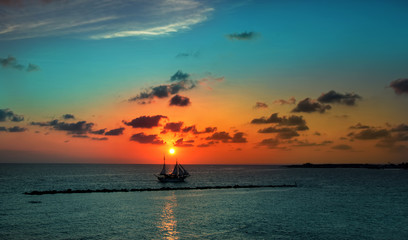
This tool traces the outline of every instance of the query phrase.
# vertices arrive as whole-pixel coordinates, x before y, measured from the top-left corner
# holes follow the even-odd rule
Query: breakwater
[[[191,187],[173,187],[151,188],[140,188],[124,189],[126,188],[120,189],[99,189],[93,190],[89,189],[83,190],[74,190],[70,189],[62,190],[58,190],[36,191],[26,192],[23,194],[30,195],[35,195],[58,194],[63,194],[86,193],[103,193],[126,192],[141,192],[164,191],[175,191],[198,190],[221,189],[233,189],[266,188],[288,188],[297,187],[297,184],[288,185],[284,184],[285,185],[243,185],[221,186],[213,186]]]

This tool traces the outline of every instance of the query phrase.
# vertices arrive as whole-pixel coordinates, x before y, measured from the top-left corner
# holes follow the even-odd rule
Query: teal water
[[[82,165],[60,164],[0,164],[0,239],[408,239],[408,170],[338,169],[290,169],[274,166],[217,166],[199,165],[185,166],[192,176],[182,186],[203,186],[261,184],[299,184],[298,188],[264,189],[236,189],[148,192],[67,194],[33,196],[23,195],[25,191],[46,190],[120,188],[158,188],[163,186],[153,175],[161,170],[160,165]],[[165,186],[181,186],[167,183]]]

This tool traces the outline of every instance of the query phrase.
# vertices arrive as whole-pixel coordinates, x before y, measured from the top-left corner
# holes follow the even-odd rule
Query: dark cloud
[[[344,94],[338,93],[333,90],[330,91],[322,94],[317,100],[321,103],[337,103],[346,105],[351,106],[355,105],[356,100],[360,100],[362,99],[361,96],[358,95],[354,93],[346,93]]]
[[[297,131],[304,131],[309,130],[309,127],[305,125],[298,125],[296,128]]]
[[[217,129],[217,127],[208,127],[203,131],[198,133],[212,133],[216,131]]]
[[[194,134],[198,134],[199,132],[197,130],[195,125],[191,125],[193,126],[189,126],[182,129],[182,133],[183,132],[185,133],[190,132]]]
[[[266,103],[260,102],[256,102],[255,106],[253,107],[257,109],[258,108],[268,108],[268,105]]]
[[[94,123],[83,121],[79,121],[75,123],[71,123],[61,122],[57,120],[51,120],[53,121],[45,122],[31,122],[31,125],[34,125],[43,127],[47,127],[47,126],[51,127],[55,130],[64,131],[66,131],[70,134],[85,134],[92,131],[92,127],[94,126]]]
[[[226,35],[226,37],[230,39],[231,40],[250,40],[254,39],[257,35],[256,33],[251,31],[251,32],[234,33]]]
[[[28,72],[39,71],[40,69],[38,65],[33,64],[29,63],[29,65],[27,67],[26,71]]]
[[[287,100],[281,99],[276,100],[272,103],[280,105],[291,104],[296,104],[296,100],[295,97],[291,97],[291,98]]]
[[[279,139],[275,138],[268,138],[270,139],[265,139],[263,140],[259,143],[257,144],[260,146],[265,146],[272,149],[277,148],[280,143]]]
[[[404,78],[406,79],[398,79],[391,82],[389,86],[393,88],[396,94],[400,95],[401,94],[408,94],[408,78]]]
[[[118,128],[110,130],[105,133],[105,135],[110,136],[115,136],[122,135],[124,130],[126,129],[122,127],[120,128]]]
[[[7,131],[7,128],[5,127],[0,126],[0,132],[3,131]]]
[[[179,70],[169,79],[174,83],[169,84],[165,84],[151,87],[140,93],[134,97],[129,99],[129,101],[137,101],[141,103],[150,103],[153,98],[166,98],[170,96],[178,93],[182,91],[186,91],[194,88],[197,86],[195,82],[188,78],[190,75]],[[150,100],[146,101],[143,100]]]
[[[220,132],[216,132],[214,133],[210,136],[205,139],[208,140],[220,141],[225,143],[229,142],[230,143],[246,143],[247,141],[248,140],[244,137],[244,133],[242,132],[236,132],[232,138],[230,135],[230,134],[224,131]]]
[[[298,103],[296,107],[291,111],[294,112],[303,112],[310,113],[314,112],[325,113],[326,110],[330,110],[331,108],[331,106],[329,105],[325,105],[310,99],[311,98],[306,98]]]
[[[1,64],[3,68],[11,68],[16,69],[21,71],[22,70],[26,69],[27,72],[37,71],[40,70],[39,66],[29,63],[29,65],[27,67],[21,64],[19,64],[16,58],[10,55],[6,58],[0,58],[0,64]]]
[[[340,145],[336,145],[332,147],[332,149],[341,150],[351,150],[352,148],[351,146],[344,144],[338,144]]]
[[[187,97],[182,96],[178,95],[176,95],[172,97],[169,103],[170,106],[180,106],[182,107],[187,106],[191,104],[190,99]]]
[[[351,136],[356,139],[363,140],[367,140],[378,139],[390,136],[390,132],[388,130],[384,129],[378,129],[370,128],[361,131],[357,133],[352,133],[351,135],[349,134]]]
[[[104,135],[104,134],[106,130],[106,128],[104,129],[97,130],[93,131],[91,131],[88,133],[99,135]]]
[[[163,133],[166,133],[167,131],[176,132],[180,132],[181,130],[181,128],[183,124],[183,122],[168,122],[170,123],[166,123],[165,127],[164,125],[164,129]]]
[[[367,129],[371,127],[367,125],[362,125],[361,123],[357,123],[356,125],[348,127],[351,129]]]
[[[19,122],[24,120],[24,117],[20,115],[14,114],[11,110],[7,109],[0,109],[0,122],[8,121]]]
[[[268,127],[270,128],[261,129],[257,132],[262,133],[277,133],[277,138],[282,139],[290,139],[299,135],[296,130],[295,130],[292,128],[284,128]]]
[[[160,115],[156,115],[154,116],[143,116],[136,118],[129,122],[123,121],[124,124],[130,126],[131,126],[134,128],[149,128],[158,127],[161,119],[167,119],[167,116]]]
[[[88,138],[90,137],[84,134],[75,134],[73,135],[72,136],[72,137],[77,138]]]
[[[308,147],[323,146],[334,143],[331,141],[323,141],[320,143],[310,142],[306,140],[307,141],[301,141],[296,139],[291,142],[288,142],[294,144],[291,146],[298,147]]]
[[[185,81],[189,79],[190,75],[188,73],[184,73],[180,70],[178,70],[172,77],[171,75],[170,81]]]
[[[292,115],[288,117],[285,116],[281,117],[278,116],[278,113],[273,113],[269,118],[263,117],[255,119],[254,119],[250,122],[253,124],[266,124],[275,123],[281,126],[299,126],[299,128],[303,130],[307,130],[308,128],[306,125],[306,121],[304,120],[302,116]]]
[[[103,137],[99,138],[94,137],[92,138],[91,139],[91,140],[100,141],[105,141],[109,139],[107,137]]]
[[[130,141],[133,141],[144,144],[152,144],[161,145],[166,143],[158,137],[157,135],[146,135],[142,132],[140,133],[138,133],[131,136]]]
[[[225,143],[226,142],[227,142],[233,138],[229,135],[230,134],[224,131],[221,132],[218,132],[214,133],[210,136],[205,139],[208,140],[212,140],[221,141]]]
[[[396,132],[403,132],[408,131],[408,125],[404,124],[401,124],[396,127],[391,129],[391,131]]]
[[[75,116],[71,114],[65,114],[61,117],[66,120],[69,119],[75,119]]]
[[[27,130],[26,128],[19,127],[17,126],[13,126],[15,127],[8,128],[8,132],[23,132]]]
[[[248,140],[244,137],[244,133],[242,132],[239,132],[235,133],[231,140],[232,143],[246,143],[247,141]]]
[[[191,125],[193,126],[189,126],[182,129],[182,132],[187,133],[187,132],[191,132],[193,134],[199,134],[212,133],[216,131],[218,129],[215,127],[208,127],[204,129],[206,130],[202,131],[199,131],[197,130],[195,125]]]
[[[191,144],[191,143],[195,141],[190,142],[192,141],[184,141],[183,138],[181,138],[179,139],[175,142],[174,146],[179,147],[192,147],[195,145]]]

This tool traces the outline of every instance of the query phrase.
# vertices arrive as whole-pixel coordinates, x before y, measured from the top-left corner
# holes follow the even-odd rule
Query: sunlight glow
[[[172,154],[176,153],[175,152],[175,150],[176,149],[173,148],[169,149],[169,153]]]

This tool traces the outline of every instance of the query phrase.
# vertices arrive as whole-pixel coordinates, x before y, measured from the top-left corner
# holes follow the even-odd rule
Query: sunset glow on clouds
[[[322,163],[380,163],[405,161],[408,151],[408,97],[407,46],[408,34],[405,30],[407,4],[396,1],[372,3],[368,12],[365,2],[343,1],[329,3],[313,2],[280,3],[265,1],[120,1],[0,1],[0,158],[2,162],[160,163],[171,147],[177,151],[171,158],[177,158],[186,164],[284,164],[309,162]]]

